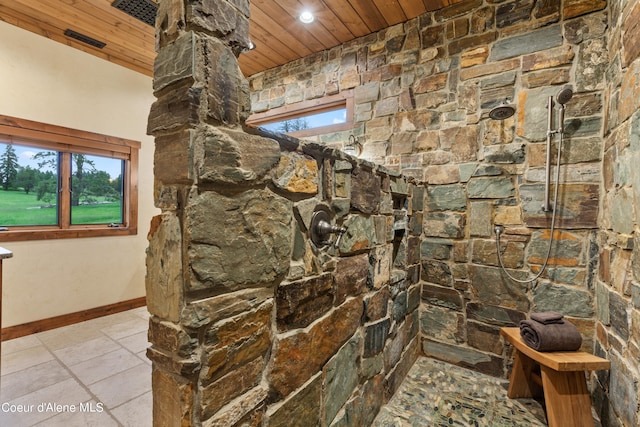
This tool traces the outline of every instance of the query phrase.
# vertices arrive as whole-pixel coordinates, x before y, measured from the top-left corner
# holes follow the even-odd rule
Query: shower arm
[[[545,174],[545,183],[544,200],[544,204],[542,208],[544,212],[550,212],[550,176],[551,154],[551,144],[552,138],[556,131],[552,129],[553,127],[553,97],[549,95],[548,102],[548,126],[547,130],[546,151]]]

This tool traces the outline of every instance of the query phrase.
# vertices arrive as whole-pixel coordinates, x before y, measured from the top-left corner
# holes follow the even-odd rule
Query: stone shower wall
[[[353,89],[355,105],[355,134],[364,145],[362,157],[413,177],[426,187],[421,246],[421,347],[424,354],[501,377],[509,370],[510,354],[498,335],[500,326],[513,326],[533,311],[555,310],[565,313],[582,331],[585,351],[593,351],[595,332],[595,291],[599,248],[598,217],[604,201],[601,197],[605,88],[605,74],[609,69],[608,30],[610,12],[605,1],[467,0],[335,48],[253,76],[250,81],[253,112]],[[567,105],[566,136],[563,148],[558,226],[549,267],[535,286],[518,284],[505,277],[499,269],[492,225],[506,226],[501,252],[511,273],[522,278],[539,270],[545,258],[551,215],[542,212],[548,98],[569,82],[576,93]],[[516,105],[517,115],[504,121],[489,120],[488,111],[506,99]],[[315,141],[337,146],[347,141],[348,133],[319,136]],[[557,152],[555,141],[551,160]]]
[[[611,1],[609,8],[610,13],[605,95],[605,113],[606,121],[602,188],[604,192],[598,239],[600,260],[596,286],[597,326],[596,353],[611,360],[612,368],[610,372],[599,372],[597,376],[595,401],[604,426],[635,426],[640,425],[640,239],[640,99],[640,1]]]
[[[153,361],[153,425],[259,426],[331,425],[336,426],[368,425],[405,376],[419,352],[419,254],[424,188],[385,168],[326,147],[254,131],[247,133],[242,128],[249,111],[249,88],[238,67],[236,57],[248,44],[249,1],[180,1],[160,0],[156,35],[159,47],[154,73],[155,102],[150,113],[148,130],[155,138],[155,203],[163,212],[152,220],[147,255],[147,304],[151,314],[148,357]],[[316,246],[310,239],[310,220],[318,205],[331,212],[332,222],[347,229],[337,246]]]

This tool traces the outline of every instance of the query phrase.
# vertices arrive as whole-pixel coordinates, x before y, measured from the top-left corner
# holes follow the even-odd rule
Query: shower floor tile
[[[374,427],[470,426],[505,427],[541,427],[547,425],[543,409],[537,402],[531,399],[521,400],[513,400],[506,397],[508,381],[489,376],[432,359],[421,357],[416,362],[395,395],[380,412],[373,424]]]

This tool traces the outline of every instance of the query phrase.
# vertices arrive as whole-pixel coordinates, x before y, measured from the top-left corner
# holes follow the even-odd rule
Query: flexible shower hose
[[[500,246],[500,236],[503,231],[502,226],[495,226],[496,240],[495,238],[497,254],[500,266],[503,272],[512,280],[518,283],[529,283],[535,281],[540,277],[547,267],[553,242],[553,237],[555,228],[556,212],[559,190],[560,166],[562,146],[563,144],[563,132],[560,132],[560,139],[558,147],[555,182],[554,197],[549,240],[545,260],[539,272],[533,277],[525,280],[514,277],[509,273],[504,265],[501,255]]]

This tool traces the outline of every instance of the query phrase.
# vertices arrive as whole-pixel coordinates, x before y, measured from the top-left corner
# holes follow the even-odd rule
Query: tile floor
[[[0,390],[0,426],[94,427],[127,426],[143,427],[152,425],[151,366],[146,356],[148,317],[146,306],[132,310],[37,334],[7,341],[2,344],[2,358]],[[506,381],[426,358],[419,358],[394,397],[380,412],[374,423],[374,427],[470,426],[506,427],[525,426],[545,426],[543,409],[534,401],[511,400],[506,397]]]
[[[145,355],[147,345],[148,313],[145,306],[136,309],[8,341],[2,342],[2,361],[0,383],[0,426],[77,426],[86,427],[133,426],[138,427],[151,426],[151,365]]]

